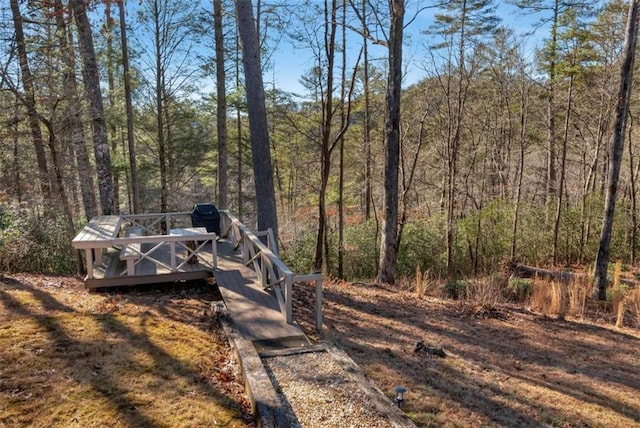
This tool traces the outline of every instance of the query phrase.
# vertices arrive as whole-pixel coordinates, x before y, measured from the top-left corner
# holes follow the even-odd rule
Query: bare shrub
[[[585,313],[586,303],[591,286],[589,279],[578,279],[569,284],[568,290],[568,314],[575,317],[583,317]]]
[[[467,283],[467,287],[465,289],[465,299],[478,303],[493,306],[500,303],[503,292],[503,281],[497,274],[479,278]]]

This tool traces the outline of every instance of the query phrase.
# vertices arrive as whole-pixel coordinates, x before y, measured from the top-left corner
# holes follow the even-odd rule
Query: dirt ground
[[[640,330],[613,327],[610,319],[578,320],[557,320],[514,306],[502,305],[489,308],[429,297],[419,298],[414,294],[372,285],[325,283],[325,328],[321,339],[335,342],[350,355],[388,396],[393,397],[395,385],[407,387],[404,410],[419,426],[448,427],[493,426],[524,427],[548,426],[567,427],[640,427]],[[313,336],[313,287],[297,285],[294,292],[296,312],[294,316],[308,333]]]
[[[331,340],[348,353],[390,398],[396,385],[407,387],[404,410],[419,426],[469,427],[474,426],[640,427],[640,333],[637,329],[612,327],[611,319],[557,320],[514,306],[485,307],[429,297],[418,298],[415,294],[372,285],[327,283],[325,289],[323,337],[314,334],[313,286],[295,285],[294,317],[314,340]],[[252,426],[245,395],[225,341],[210,305],[221,297],[209,285],[87,293],[79,279],[30,275],[0,275],[0,426],[141,426],[149,422],[159,426]]]

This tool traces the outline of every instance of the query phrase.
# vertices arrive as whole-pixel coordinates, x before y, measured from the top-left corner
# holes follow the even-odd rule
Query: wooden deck
[[[274,239],[269,231],[258,234],[268,241],[266,244],[227,211],[221,211],[220,222],[222,237],[203,228],[190,228],[189,213],[162,213],[96,217],[81,230],[73,241],[73,246],[86,254],[87,266],[86,286],[91,289],[111,287],[178,282],[214,277],[225,302],[229,317],[235,329],[260,350],[273,350],[288,347],[308,347],[310,342],[292,318],[292,286],[295,281],[316,282],[316,326],[321,329],[322,279],[320,274],[294,275],[272,250]]]
[[[120,250],[109,250],[103,254],[103,263],[94,268],[94,278],[85,281],[88,288],[97,288],[119,286],[133,286],[209,278],[213,275],[219,288],[233,324],[245,338],[255,343],[259,349],[275,349],[287,346],[306,346],[310,343],[300,328],[294,324],[287,324],[283,318],[282,312],[274,289],[264,290],[255,272],[244,264],[238,253],[226,239],[217,242],[217,267],[212,269],[211,264],[201,261],[197,264],[186,264],[177,272],[172,272],[158,264],[147,260],[141,260],[135,267],[135,276],[122,275],[127,268],[125,262],[120,260]],[[170,258],[169,247],[166,243],[149,254],[155,259],[167,264]],[[209,247],[200,252],[200,257],[211,260],[211,248],[209,243]],[[185,250],[177,254],[177,262],[185,260],[187,255]],[[151,244],[142,244],[142,252],[149,251]]]

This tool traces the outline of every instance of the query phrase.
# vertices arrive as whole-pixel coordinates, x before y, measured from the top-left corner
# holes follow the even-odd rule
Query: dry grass
[[[579,320],[571,316],[571,299],[567,299],[566,320],[560,320],[514,306],[499,304],[487,311],[469,311],[466,302],[453,302],[430,297],[418,298],[415,293],[362,284],[329,284],[325,286],[325,322],[324,339],[337,343],[353,358],[388,396],[392,397],[395,385],[404,385],[408,388],[404,410],[419,426],[434,427],[498,426],[519,427],[583,427],[640,427],[640,402],[637,395],[640,382],[640,331],[628,328],[616,329],[609,320],[595,320],[589,311]],[[301,303],[312,298],[312,286],[295,288],[294,296],[300,296],[300,304],[295,306],[296,318],[312,336],[314,310]],[[418,342],[445,350],[446,358],[441,358],[414,351]]]
[[[0,427],[40,426],[89,427],[162,426],[171,427],[202,426],[252,426],[248,405],[236,372],[237,366],[229,356],[229,348],[210,310],[210,301],[215,298],[210,287],[203,286],[174,291],[91,294],[85,291],[78,281],[61,278],[13,277],[0,276]]]
[[[425,296],[427,290],[428,272],[426,272],[424,276],[418,264],[416,271],[416,276],[415,280],[416,286],[415,284],[416,295],[420,298]]]
[[[587,298],[591,287],[591,283],[585,279],[576,280],[569,283],[554,281],[551,282],[535,278],[533,282],[533,290],[530,302],[530,307],[535,310],[549,316],[554,316],[560,319],[564,319],[567,315],[575,318],[580,318],[585,314]]]

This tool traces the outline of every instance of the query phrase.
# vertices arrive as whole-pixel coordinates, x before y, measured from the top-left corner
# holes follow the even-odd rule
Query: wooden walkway
[[[287,324],[284,319],[274,290],[263,290],[254,271],[243,264],[239,255],[235,253],[231,244],[225,240],[220,240],[218,244],[218,266],[212,271],[234,325],[245,338],[253,342],[259,349],[273,349],[281,347],[302,346],[309,345],[309,341],[299,327],[294,324]]]

